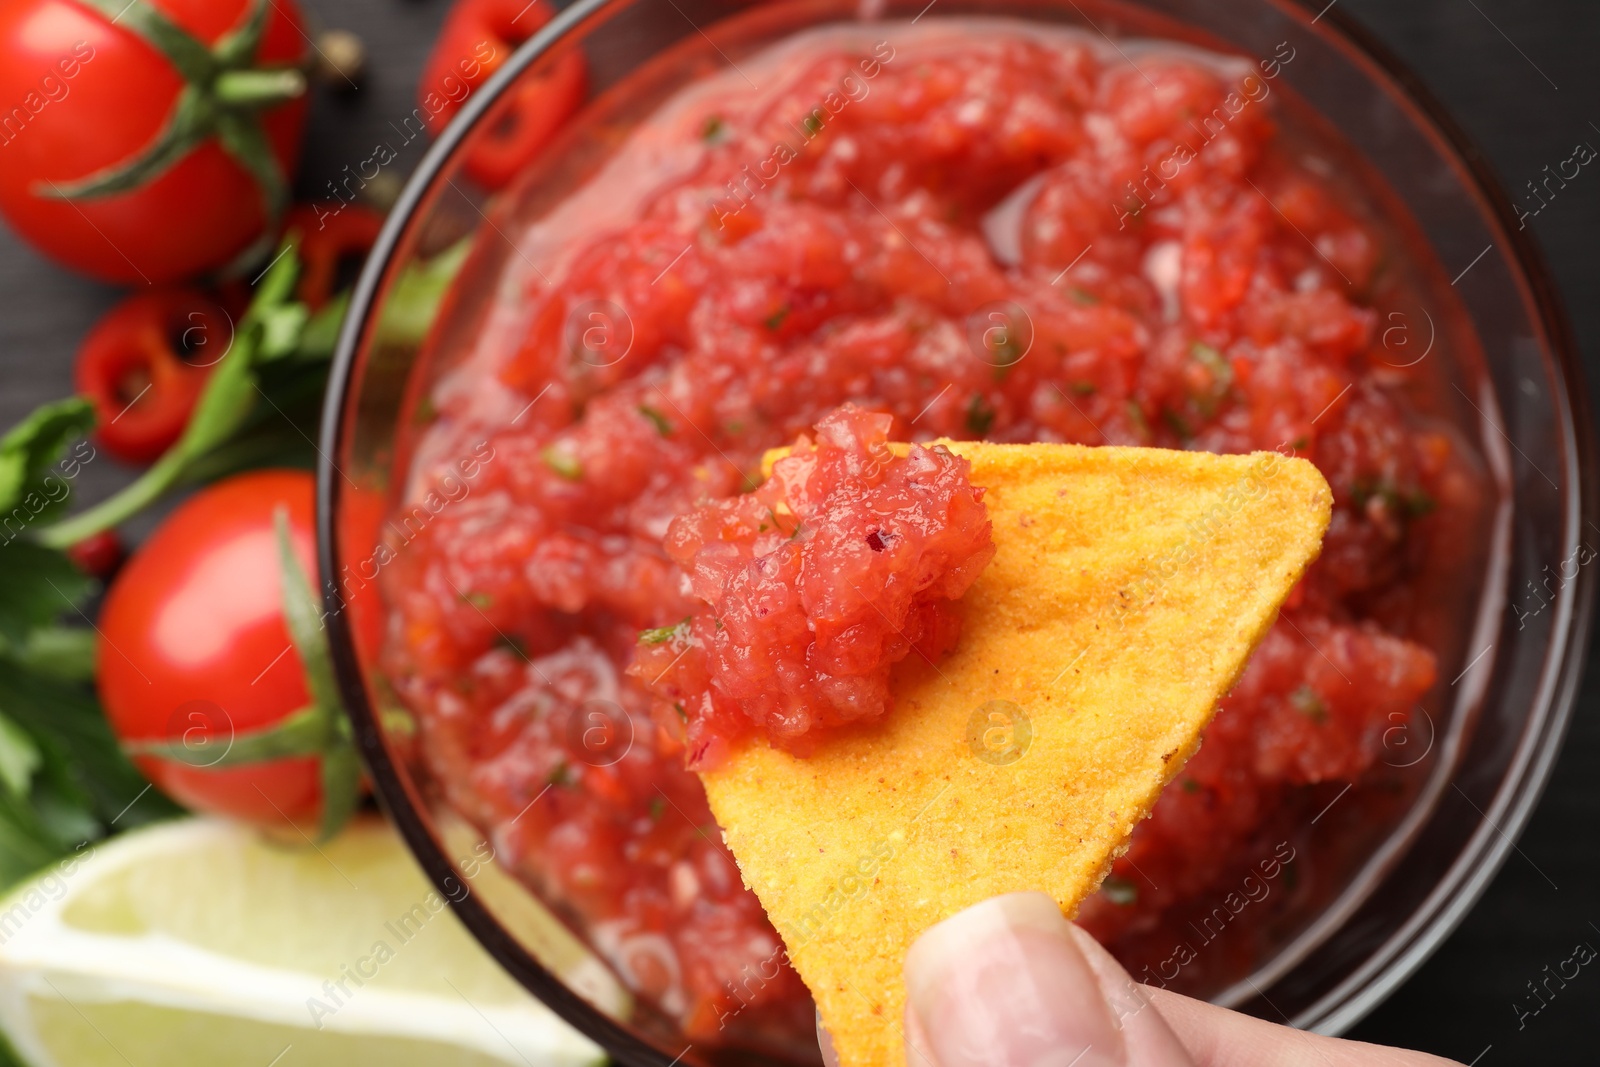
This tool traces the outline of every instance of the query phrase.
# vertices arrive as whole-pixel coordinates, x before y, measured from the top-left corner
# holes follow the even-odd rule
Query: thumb
[[[927,930],[912,947],[904,963],[907,988],[907,1062],[915,1067],[1192,1067],[1192,1061],[1137,985],[1118,968],[1093,967],[1078,941],[1079,936],[1051,898],[1041,893],[1015,893],[982,902]]]

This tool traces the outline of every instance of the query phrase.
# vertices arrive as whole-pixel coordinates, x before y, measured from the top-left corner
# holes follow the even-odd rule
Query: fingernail
[[[1072,937],[1070,926],[1053,900],[1042,893],[1019,893],[996,897],[972,907],[927,930],[912,947],[904,963],[909,1005],[927,1049],[908,1049],[908,1061],[929,1060],[941,1067],[1121,1067],[1126,1062],[1122,1038],[1090,965]]]

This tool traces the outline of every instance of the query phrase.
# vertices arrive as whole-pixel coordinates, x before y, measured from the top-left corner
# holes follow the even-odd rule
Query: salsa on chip
[[[1151,449],[954,442],[889,449],[847,408],[770,468],[773,476],[751,495],[707,505],[675,522],[667,540],[709,608],[637,661],[665,700],[693,705],[690,754],[721,750],[701,771],[712,809],[743,872],[783,939],[785,957],[809,986],[844,1067],[885,1067],[903,1062],[903,954],[927,927],[988,896],[1020,890],[1047,891],[1069,915],[1097,887],[1132,831],[1199,744],[1201,732],[1319,548],[1330,516],[1332,493],[1314,465],[1273,452],[1228,456]],[[753,664],[768,664],[767,693],[818,694],[837,684],[838,652],[806,655],[839,635],[838,617],[867,629],[856,664],[885,679],[891,708],[877,702],[850,722],[817,723],[802,743],[749,719],[730,728],[699,716],[741,714],[713,661],[744,667],[733,684],[750,684]],[[917,544],[892,570],[881,544]],[[667,655],[696,667],[656,672]],[[773,660],[773,636],[799,659]],[[715,608],[741,612],[736,622],[718,623]],[[807,610],[824,618],[804,636]]]

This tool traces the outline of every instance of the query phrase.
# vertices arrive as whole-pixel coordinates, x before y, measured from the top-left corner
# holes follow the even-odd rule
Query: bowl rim
[[[1571,720],[1593,614],[1597,578],[1590,567],[1560,590],[1555,619],[1522,736],[1482,820],[1433,890],[1410,917],[1345,978],[1287,1023],[1334,1035],[1353,1026],[1420,968],[1475,905],[1510,854],[1544,791]],[[1316,0],[1264,0],[1310,31],[1324,35],[1411,110],[1418,125],[1434,135],[1449,161],[1459,168],[1532,311],[1536,338],[1553,363],[1551,404],[1560,423],[1562,468],[1568,473],[1561,501],[1566,518],[1561,544],[1573,542],[1584,524],[1600,530],[1594,431],[1581,361],[1558,287],[1531,232],[1511,226],[1517,216],[1500,180],[1448,110],[1418,76],[1370,30],[1334,4]],[[575,0],[523,44],[464,105],[422,157],[386,219],[355,286],[337,341],[320,421],[316,487],[318,560],[322,575],[340,574],[340,552],[334,523],[343,490],[335,461],[345,440],[348,400],[364,335],[386,273],[412,221],[461,144],[513,83],[559,41],[616,0]],[[371,705],[337,582],[323,582],[323,599],[335,673],[374,792],[430,881],[437,887],[459,886],[456,868],[418,810],[419,799],[390,758],[378,714]],[[673,1067],[689,1049],[672,1058],[586,1001],[542,965],[513,937],[475,893],[449,895],[455,914],[498,963],[564,1020],[621,1062],[648,1067]]]

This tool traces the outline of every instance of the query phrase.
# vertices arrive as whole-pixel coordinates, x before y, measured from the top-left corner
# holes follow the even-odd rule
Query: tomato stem
[[[280,505],[274,516],[281,572],[284,620],[305,674],[306,686],[313,699],[313,706],[322,716],[326,731],[321,750],[321,782],[323,789],[323,811],[318,839],[331,840],[350,818],[359,800],[360,769],[331,661],[321,603],[293,551],[287,509]]]
[[[299,69],[286,68],[273,70],[240,69],[220,72],[212,85],[212,94],[219,103],[227,107],[246,108],[265,108],[297,98],[305,93],[307,86],[305,75]]]
[[[233,734],[224,755],[206,763],[205,767],[219,770],[283,759],[319,756],[335,739],[337,731],[327,710],[317,705],[311,705],[294,712],[275,724],[256,730]],[[193,747],[187,741],[159,740],[130,740],[122,743],[123,752],[131,757],[149,756],[186,762],[194,757]]]

